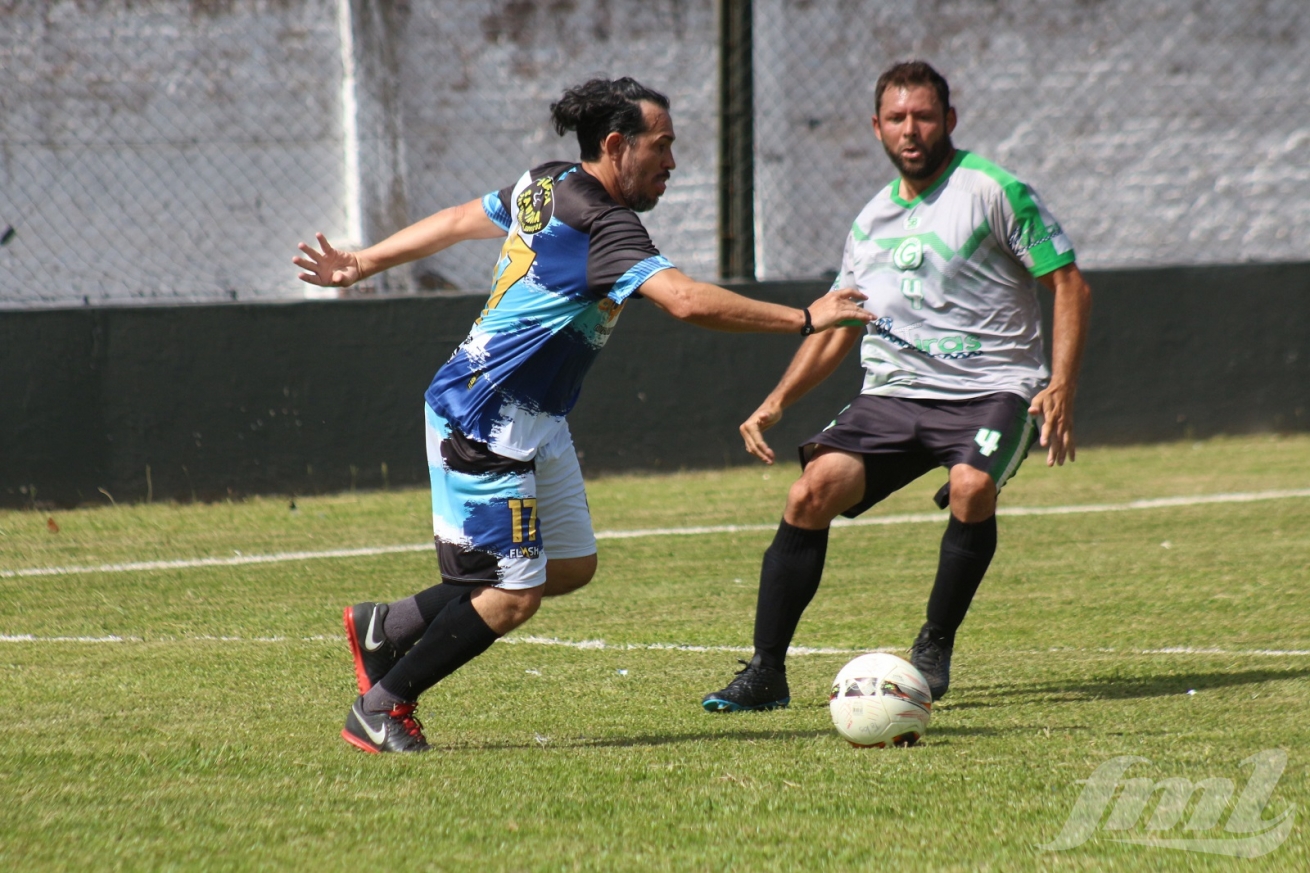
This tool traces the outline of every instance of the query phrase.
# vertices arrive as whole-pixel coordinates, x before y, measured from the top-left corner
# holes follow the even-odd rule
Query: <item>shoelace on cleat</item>
[[[743,664],[743,669],[736,673],[733,681],[729,684],[729,688],[736,687],[749,689],[753,690],[770,687],[771,681],[763,669],[753,668],[749,662],[738,659],[738,663]]]
[[[921,643],[917,642],[912,646],[911,659],[923,661],[930,671],[936,673],[940,670],[946,654],[945,650],[941,647],[928,641]]]
[[[425,740],[422,730],[422,726],[418,719],[412,715],[417,704],[399,704],[388,713],[390,717],[400,720],[403,727],[408,734],[421,740]]]

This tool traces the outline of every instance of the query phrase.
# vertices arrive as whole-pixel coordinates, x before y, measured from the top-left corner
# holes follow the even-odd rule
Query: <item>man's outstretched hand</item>
[[[292,263],[304,270],[298,275],[301,280],[311,284],[326,287],[348,287],[362,279],[362,272],[356,253],[338,250],[332,247],[322,233],[317,233],[316,238],[321,251],[301,242],[297,246],[304,255],[293,258]]]
[[[854,288],[844,288],[831,291],[808,306],[812,325],[816,332],[839,326],[862,326],[873,319],[873,315],[859,304],[866,299],[866,295]]]

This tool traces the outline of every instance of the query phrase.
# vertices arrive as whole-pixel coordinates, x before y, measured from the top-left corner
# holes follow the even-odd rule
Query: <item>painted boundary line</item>
[[[302,637],[247,637],[200,635],[185,637],[161,637],[150,640],[141,637],[112,635],[100,636],[56,636],[44,637],[27,634],[0,634],[0,644],[35,643],[118,644],[219,642],[224,643],[272,644],[307,642],[345,643],[345,637],[338,635],[321,635]],[[720,653],[749,654],[754,650],[750,647],[717,646],[665,643],[608,643],[603,640],[565,640],[557,638],[526,635],[502,638],[496,642],[503,644],[568,648],[581,651],[664,651],[690,653]],[[1197,655],[1283,657],[1310,657],[1310,649],[1279,650],[1265,649],[1232,650],[1215,647],[1162,647],[1143,649],[1116,649],[1112,648],[1078,649],[1058,648],[1017,652],[1021,654],[1124,654],[1144,656]],[[872,651],[898,653],[905,649],[885,647],[866,649],[791,646],[788,651],[788,656],[833,655],[854,655]]]
[[[236,566],[335,558],[367,557],[432,550],[432,543],[318,551],[307,551],[226,557],[218,557],[79,566],[25,568],[13,570],[0,569],[0,578],[11,578]],[[1125,502],[1043,507],[1005,507],[998,509],[997,515],[1006,517],[1045,516],[1133,511],[1217,504],[1228,504],[1310,497],[1310,488],[1158,498]],[[764,524],[704,526],[607,531],[596,532],[596,540],[604,540],[672,536],[691,536],[727,533],[775,531],[776,523]],[[924,523],[945,523],[945,513],[939,512],[883,516],[855,519],[838,518],[832,524],[837,528]]]

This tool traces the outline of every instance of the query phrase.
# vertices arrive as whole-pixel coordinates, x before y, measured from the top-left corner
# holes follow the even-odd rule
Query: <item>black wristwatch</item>
[[[804,315],[805,321],[804,325],[800,331],[802,336],[808,336],[814,333],[815,330],[813,326],[810,313],[808,308],[803,308],[802,311]]]

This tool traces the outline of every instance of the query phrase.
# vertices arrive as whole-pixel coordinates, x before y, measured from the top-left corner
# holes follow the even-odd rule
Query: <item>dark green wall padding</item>
[[[428,381],[477,317],[484,298],[431,296],[289,303],[0,312],[0,506],[62,505],[114,500],[208,500],[253,494],[295,495],[426,484],[421,403]],[[1256,432],[1310,430],[1310,263],[1090,272],[1095,308],[1077,407],[1076,434],[1080,445],[1138,443]],[[752,463],[735,429],[777,381],[800,337],[715,333],[680,324],[646,301],[633,301],[593,370],[570,421],[585,473],[709,468]],[[770,438],[782,461],[792,463],[795,443],[826,425],[859,388],[861,372],[854,352],[839,373],[790,410]],[[821,283],[763,283],[738,287],[751,296],[801,306],[827,290]]]

